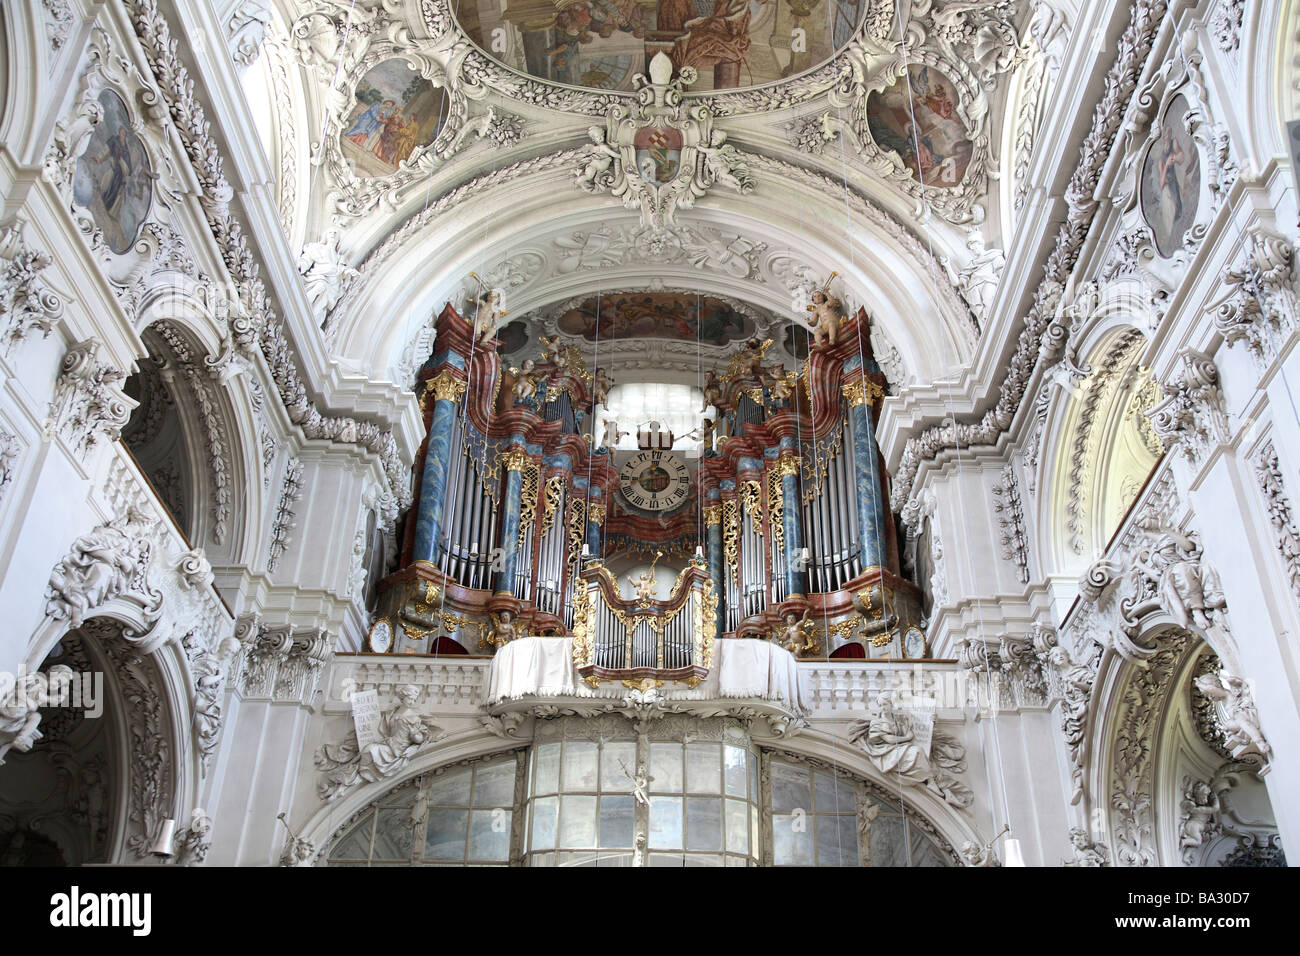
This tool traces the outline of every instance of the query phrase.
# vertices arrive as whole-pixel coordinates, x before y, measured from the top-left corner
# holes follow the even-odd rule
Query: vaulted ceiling
[[[1059,16],[1030,14],[1028,0],[883,0],[749,3],[588,0],[570,4],[481,0],[465,5],[458,24],[449,0],[275,0],[261,55],[243,73],[245,93],[278,177],[277,206],[335,358],[360,373],[404,383],[433,313],[448,301],[459,306],[479,278],[504,290],[511,314],[553,331],[558,312],[589,295],[663,290],[719,297],[775,332],[801,312],[802,297],[836,273],[835,293],[873,315],[876,347],[895,386],[949,377],[970,360],[1017,216],[1018,196],[1060,42]],[[664,342],[639,360],[685,374],[688,361]],[[669,131],[659,145],[619,137],[639,126]],[[672,76],[647,77],[656,51],[672,60]],[[647,174],[646,154],[661,164]]]

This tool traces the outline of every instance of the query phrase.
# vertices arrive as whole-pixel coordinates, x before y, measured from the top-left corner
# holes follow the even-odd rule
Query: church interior
[[[1300,859],[1300,456],[1300,0],[10,0],[0,10],[0,866],[1279,867]]]

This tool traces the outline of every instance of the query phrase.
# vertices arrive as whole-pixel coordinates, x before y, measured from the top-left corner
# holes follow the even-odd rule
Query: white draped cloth
[[[746,639],[721,639],[714,644],[714,663],[707,677],[693,689],[679,683],[668,683],[659,692],[669,700],[704,700],[728,698],[757,699],[777,703],[789,710],[800,713],[806,712],[796,658],[782,647],[764,640]],[[502,647],[492,660],[487,703],[491,705],[530,696],[550,697],[621,698],[629,692],[621,683],[604,683],[594,689],[582,681],[572,660],[572,637],[528,637],[518,639]]]

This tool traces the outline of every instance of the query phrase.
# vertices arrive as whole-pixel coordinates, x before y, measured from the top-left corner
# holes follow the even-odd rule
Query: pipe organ
[[[380,583],[379,610],[402,639],[393,650],[421,653],[485,653],[518,635],[566,635],[573,639],[575,665],[586,680],[697,680],[706,673],[715,639],[756,638],[790,642],[800,620],[810,632],[797,651],[835,656],[904,656],[902,634],[923,624],[921,591],[900,575],[894,520],[887,508],[887,481],[874,436],[875,415],[884,396],[884,378],[867,348],[865,312],[843,321],[836,344],[814,344],[801,368],[789,372],[765,359],[771,342],[752,339],[729,356],[724,374],[711,374],[706,396],[719,421],[704,421],[702,451],[688,472],[661,438],[638,456],[645,493],[620,482],[616,454],[591,435],[600,382],[578,348],[553,337],[539,360],[509,368],[493,338],[477,342],[472,325],[448,304],[438,319],[434,352],[420,370],[418,388],[427,434],[413,470],[415,504],[404,520],[399,569]],[[653,553],[680,572],[669,593],[654,593],[650,582],[630,601],[621,591],[615,571]],[[668,504],[647,511],[665,486]],[[671,473],[655,471],[661,455]]]

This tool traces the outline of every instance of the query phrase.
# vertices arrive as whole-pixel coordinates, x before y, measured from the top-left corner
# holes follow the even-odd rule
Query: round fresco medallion
[[[868,126],[873,140],[881,150],[897,152],[906,167],[928,187],[950,188],[960,185],[972,158],[973,144],[957,111],[958,96],[952,82],[936,69],[924,64],[911,64],[906,74],[882,91],[871,92],[866,105]]]
[[[1172,99],[1166,111],[1160,132],[1147,152],[1140,175],[1140,205],[1143,218],[1152,231],[1156,247],[1161,256],[1167,258],[1182,247],[1185,235],[1195,222],[1200,192],[1200,162],[1196,145],[1184,121],[1189,106],[1185,97],[1181,93]]]
[[[816,0],[544,0],[502,3],[498,0],[463,0],[456,9],[457,20],[474,43],[504,65],[543,80],[601,90],[632,90],[634,76],[646,73],[649,60],[659,51],[670,57],[676,70],[689,65],[699,72],[690,90],[697,92],[761,85],[795,76],[822,64],[849,41],[864,15],[867,0],[828,0],[829,8]]]
[[[447,110],[444,92],[418,73],[409,61],[401,57],[384,60],[368,71],[357,84],[352,108],[344,119],[340,145],[344,156],[355,174],[365,179],[390,175],[418,149],[433,142],[446,119]]]
[[[127,252],[139,234],[151,208],[153,175],[148,155],[140,138],[131,128],[129,115],[122,99],[112,91],[105,90],[97,97],[103,111],[101,121],[95,126],[85,150],[77,162],[73,183],[73,203],[88,210],[110,249],[118,255]]]

